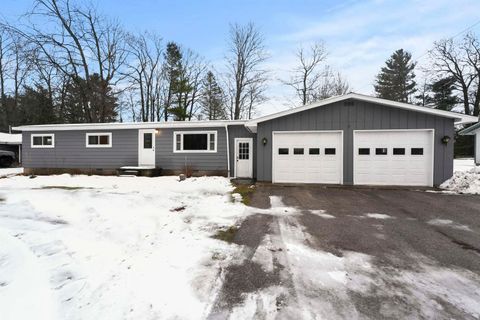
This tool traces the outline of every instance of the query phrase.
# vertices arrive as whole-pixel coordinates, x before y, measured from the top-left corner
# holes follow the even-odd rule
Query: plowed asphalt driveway
[[[404,318],[450,319],[480,319],[480,196],[449,194],[431,191],[395,189],[300,186],[287,187],[266,184],[257,186],[251,202],[252,209],[257,213],[250,216],[242,223],[234,241],[245,246],[243,262],[229,267],[225,274],[225,281],[211,314],[211,318],[222,318],[229,315],[233,318],[282,319],[286,318],[305,319],[395,319]]]

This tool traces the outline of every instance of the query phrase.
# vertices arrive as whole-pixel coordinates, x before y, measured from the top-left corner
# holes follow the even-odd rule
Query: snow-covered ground
[[[480,166],[476,166],[473,159],[454,159],[454,172],[453,177],[443,183],[440,187],[449,191],[457,193],[474,194],[480,194]]]
[[[23,174],[24,169],[22,168],[0,168],[0,178],[2,177],[15,176],[13,175]]]
[[[60,175],[33,177],[18,176],[0,179],[0,316],[2,320],[23,319],[197,319],[208,313],[211,300],[218,289],[221,267],[227,263],[239,247],[211,238],[220,228],[231,226],[244,217],[245,205],[231,202],[230,194],[232,187],[228,179],[218,177],[194,178],[181,182],[175,177],[144,178],[138,177],[113,177]]]

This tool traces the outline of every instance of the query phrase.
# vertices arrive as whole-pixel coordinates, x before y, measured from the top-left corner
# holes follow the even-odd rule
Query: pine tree
[[[416,86],[414,70],[416,63],[411,61],[411,54],[401,49],[399,49],[393,53],[391,57],[386,62],[386,66],[382,68],[379,74],[377,75],[376,84],[374,85],[375,91],[378,97],[400,102],[410,102],[411,95],[416,92]]]
[[[182,64],[182,55],[180,47],[174,42],[168,42],[164,56],[165,61],[164,64],[164,72],[168,86],[168,91],[165,98],[164,104],[164,118],[167,122],[170,113],[174,115],[176,119],[182,118],[181,112],[178,107],[178,93],[181,92],[183,85],[182,80],[181,80],[183,71]]]
[[[458,99],[452,93],[455,88],[455,84],[456,80],[452,77],[446,77],[448,78],[443,78],[436,81],[429,86],[433,95],[427,98],[427,103],[437,109],[451,111],[454,106],[458,103]]]
[[[201,112],[208,120],[223,120],[227,118],[224,101],[224,96],[222,88],[218,84],[214,74],[209,70],[203,80],[202,94],[202,98],[200,100],[200,104],[202,109]]]

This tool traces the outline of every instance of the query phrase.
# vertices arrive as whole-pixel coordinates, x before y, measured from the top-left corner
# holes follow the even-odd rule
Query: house
[[[480,122],[476,123],[476,124],[464,129],[458,133],[461,135],[473,135],[475,136],[474,153],[474,158],[475,164],[480,165]]]
[[[111,174],[121,167],[161,168],[166,175],[189,171],[197,175],[210,174],[250,178],[273,183],[307,183],[375,185],[407,185],[430,186],[438,185],[453,175],[453,138],[455,125],[476,122],[477,117],[386,100],[353,93],[344,95],[330,98],[316,103],[250,120],[141,123],[71,124],[23,126],[14,128],[23,132],[23,163],[26,173],[82,172],[104,174]]]
[[[15,157],[18,162],[21,162],[21,152],[22,138],[22,134],[18,134],[2,133],[0,131],[0,150],[5,151],[10,151],[15,153]]]

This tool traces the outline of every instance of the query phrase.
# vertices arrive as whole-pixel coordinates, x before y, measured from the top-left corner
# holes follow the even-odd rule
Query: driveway
[[[333,187],[259,185],[251,200],[253,213],[243,221],[234,242],[244,246],[242,262],[228,267],[225,271],[224,282],[209,318],[249,318],[268,319],[273,318],[350,319],[447,318],[480,319],[480,196],[448,194],[421,190]]]

